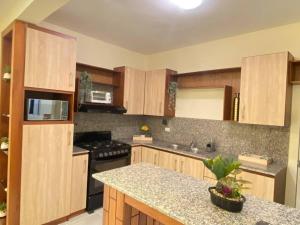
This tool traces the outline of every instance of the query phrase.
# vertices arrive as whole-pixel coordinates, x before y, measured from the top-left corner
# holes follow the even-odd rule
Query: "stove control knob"
[[[112,156],[112,152],[109,152],[109,156]]]
[[[124,150],[121,150],[121,153],[124,153]]]
[[[119,150],[118,149],[117,154],[121,154],[121,151]]]
[[[108,155],[108,153],[105,152],[104,155],[106,158]]]
[[[118,153],[115,151],[113,151],[112,154],[115,155]]]
[[[128,149],[125,149],[125,153],[128,153]]]
[[[99,153],[99,158],[103,158],[104,154],[103,156],[103,153]]]

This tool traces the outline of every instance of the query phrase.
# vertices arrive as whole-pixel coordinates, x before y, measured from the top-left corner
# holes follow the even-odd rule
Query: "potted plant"
[[[86,71],[82,71],[80,75],[79,86],[79,102],[82,104],[86,102],[90,102],[91,99],[92,83],[91,75]]]
[[[0,204],[0,218],[2,218],[6,217],[6,207],[7,209],[6,204],[7,203],[3,202],[1,203]]]
[[[143,135],[147,136],[151,136],[150,129],[150,127],[146,124],[145,124],[140,127],[140,131],[141,131]]]
[[[215,175],[217,179],[217,183],[215,187],[210,187],[209,190],[211,198],[212,203],[221,208],[231,212],[240,212],[243,207],[243,203],[247,200],[241,193],[243,189],[247,189],[243,185],[250,182],[242,180],[237,179],[237,174],[240,173],[239,166],[240,168],[241,163],[232,159],[223,158],[220,156],[218,156],[213,159],[204,160],[204,165]]]
[[[10,80],[11,78],[11,67],[8,65],[5,66],[3,72],[4,70],[3,79],[6,80]]]
[[[7,137],[2,137],[0,140],[1,146],[0,144],[0,149],[3,150],[7,150],[9,146],[8,139]]]

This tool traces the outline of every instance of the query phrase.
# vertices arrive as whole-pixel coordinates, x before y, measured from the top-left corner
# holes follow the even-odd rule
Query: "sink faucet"
[[[196,141],[192,141],[190,144],[190,149],[192,150],[197,148],[197,142]]]

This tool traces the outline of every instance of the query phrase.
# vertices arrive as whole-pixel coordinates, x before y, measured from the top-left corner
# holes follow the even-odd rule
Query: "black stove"
[[[93,212],[94,210],[103,206],[103,196],[104,184],[94,179],[92,176],[95,173],[101,172],[129,165],[131,160],[131,146],[125,143],[117,141],[111,139],[111,131],[103,131],[101,132],[92,132],[76,133],[74,137],[74,145],[84,149],[89,150],[89,162],[88,181],[87,202],[87,206],[86,208],[88,212]]]
[[[103,141],[85,142],[77,144],[77,146],[90,151],[90,154],[93,159],[111,159],[119,157],[124,155],[128,155],[129,152],[130,154],[130,149],[131,149],[130,145],[117,141],[109,140],[111,141]]]

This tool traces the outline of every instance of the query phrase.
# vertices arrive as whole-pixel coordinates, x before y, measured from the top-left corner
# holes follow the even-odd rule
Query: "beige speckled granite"
[[[234,158],[238,158],[237,157],[236,155],[231,155],[220,152],[217,151],[212,153],[208,153],[204,151],[200,151],[199,153],[194,153],[190,151],[188,146],[180,145],[179,145],[177,150],[173,149],[171,145],[173,144],[171,143],[155,140],[151,143],[149,143],[133,142],[132,139],[120,139],[120,141],[122,141],[131,145],[132,146],[143,146],[150,147],[170,152],[187,156],[195,158],[202,159],[212,158],[220,154],[224,156],[229,156]],[[274,177],[283,170],[285,170],[287,166],[281,163],[282,162],[274,161],[272,164],[267,167],[263,168],[264,167],[257,167],[245,165],[242,165],[241,168],[252,172],[255,172]]]
[[[163,169],[149,164],[137,164],[130,166],[121,168],[92,175],[94,178],[116,189],[137,200],[186,225],[253,225],[262,220],[273,225],[300,225],[300,211],[276,203],[264,201],[251,196],[246,196],[247,200],[241,213],[231,213],[223,210],[215,206],[211,203],[208,191],[210,184],[205,181],[200,181],[188,176],[183,175],[172,171]]]

